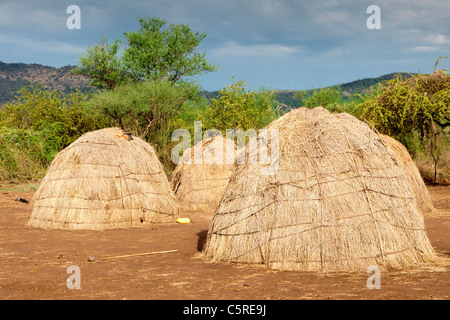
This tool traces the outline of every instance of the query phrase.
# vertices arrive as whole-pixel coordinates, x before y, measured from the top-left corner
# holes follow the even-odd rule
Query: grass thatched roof
[[[236,159],[237,149],[235,143],[221,135],[210,137],[199,142],[192,148],[188,149],[184,152],[180,162],[175,169],[172,176],[171,184],[176,198],[182,210],[189,211],[203,211],[214,212],[220,200],[234,170],[235,162],[227,163],[226,152],[232,152],[231,160]],[[199,151],[201,163],[196,163],[194,155],[195,150]]]
[[[381,268],[400,268],[435,259],[435,253],[427,237],[422,216],[415,200],[414,193],[395,154],[386,145],[379,136],[365,124],[348,114],[332,114],[320,107],[312,110],[301,108],[290,112],[270,124],[268,129],[279,129],[279,168],[275,175],[261,175],[260,166],[251,164],[239,165],[231,178],[211,223],[202,255],[209,260],[262,264],[274,269],[299,270],[336,271],[365,270],[371,265],[377,265]]]
[[[178,208],[167,178],[152,146],[139,138],[128,135],[118,128],[108,128],[85,134],[57,155],[51,164],[34,197],[34,207],[28,225],[34,227],[66,229],[107,229],[128,227],[148,224],[173,222],[177,219]]]
[[[411,185],[415,195],[417,203],[423,215],[431,214],[434,210],[431,197],[421,176],[419,171],[406,148],[398,141],[393,138],[386,135],[380,134],[381,137],[394,152],[399,160],[406,175]]]

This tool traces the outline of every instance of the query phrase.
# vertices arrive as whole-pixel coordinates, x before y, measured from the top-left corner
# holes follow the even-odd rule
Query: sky
[[[14,62],[35,63],[57,67],[77,64],[80,54],[90,46],[97,44],[104,35],[111,44],[116,39],[124,40],[123,33],[138,30],[137,18],[154,17],[163,18],[170,24],[187,24],[192,30],[207,33],[197,51],[206,53],[206,59],[219,67],[218,71],[194,77],[205,91],[216,91],[236,80],[245,80],[250,89],[300,90],[323,87],[396,72],[432,72],[436,61],[441,56],[450,56],[450,0],[409,1],[405,0],[349,0],[345,1],[325,0],[310,1],[288,0],[139,0],[116,1],[112,0],[20,0],[8,1],[0,0],[0,61],[10,63]],[[69,29],[66,24],[72,13],[65,12],[70,5],[77,5],[80,9],[80,29]],[[379,15],[367,8],[373,5],[379,6]],[[448,69],[450,59],[442,59],[443,66]],[[379,21],[379,28],[367,27],[372,26]]]

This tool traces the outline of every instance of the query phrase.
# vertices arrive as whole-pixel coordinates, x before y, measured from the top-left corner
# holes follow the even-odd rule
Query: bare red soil
[[[212,214],[189,213],[185,215],[193,221],[189,224],[176,224],[105,231],[81,231],[47,230],[25,227],[33,208],[31,204],[15,201],[18,197],[30,200],[33,195],[32,191],[19,192],[6,189],[0,191],[0,299],[6,300],[19,299],[159,299],[177,300],[198,299],[290,300],[309,299],[439,299],[448,300],[450,293],[450,186],[430,186],[429,190],[437,210],[436,216],[424,218],[431,243],[442,259],[437,263],[428,266],[399,271],[381,271],[381,289],[367,289],[366,280],[371,275],[364,272],[340,273],[331,273],[276,271],[260,266],[225,263],[213,263],[202,260],[200,255]],[[80,268],[81,289],[68,289],[66,282],[71,275],[67,273],[67,268],[73,264]],[[178,250],[170,253],[99,260],[106,257],[167,250]],[[88,256],[95,256],[96,262],[88,262]]]

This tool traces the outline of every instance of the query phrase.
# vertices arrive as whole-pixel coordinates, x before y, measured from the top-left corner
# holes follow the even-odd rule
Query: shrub
[[[71,93],[65,96],[55,90],[51,91],[46,90],[42,85],[23,87],[17,92],[14,102],[6,104],[0,109],[0,125],[7,127],[42,132],[53,135],[53,140],[58,149],[62,149],[79,137],[83,133],[94,129],[98,127],[98,121],[82,106],[88,96],[80,92]]]
[[[232,129],[239,128],[245,130],[262,128],[267,125],[277,117],[276,110],[275,94],[271,91],[262,89],[258,92],[247,90],[245,81],[236,81],[235,78],[232,84],[221,89],[218,94],[218,98],[212,100],[210,104],[206,109],[205,114],[205,124],[207,128],[213,128],[225,133],[227,129]]]
[[[364,110],[361,117],[373,124],[377,129],[383,133],[397,138],[402,140],[405,135],[414,131],[418,131],[422,138],[431,132],[433,123],[443,127],[448,126],[450,122],[450,76],[440,70],[436,70],[433,74],[427,75],[418,75],[405,80],[400,76],[387,82],[386,86],[382,88],[380,94],[364,103]]]
[[[146,140],[154,146],[160,157],[161,161],[167,170],[173,167],[170,158],[170,151],[168,148],[172,131],[185,123],[181,116],[186,107],[189,106],[188,102],[195,102],[198,98],[199,87],[195,83],[179,82],[175,83],[165,80],[160,81],[147,81],[134,84],[128,84],[116,86],[113,90],[100,92],[94,95],[86,104],[89,109],[99,117],[105,120],[104,126],[118,126],[127,131]]]
[[[423,158],[420,162],[425,163],[428,157],[433,168],[432,180],[435,184],[440,175],[439,168],[443,172],[448,172],[448,168],[442,167],[440,162],[449,157],[449,133],[447,129],[450,125],[450,76],[444,70],[436,70],[430,75],[420,74],[404,80],[401,76],[387,82],[378,95],[362,103],[363,109],[361,118],[368,121],[380,132],[391,136],[402,142],[414,158]]]
[[[369,99],[377,94],[377,87],[372,87],[365,92],[350,95],[345,95],[340,87],[328,87],[309,91],[301,91],[294,97],[298,99],[303,106],[310,109],[321,106],[331,112],[337,113],[346,112],[358,118],[360,117],[363,110],[362,104],[365,100]]]
[[[59,141],[55,141],[55,136],[54,132],[44,131],[35,131],[31,129],[23,129],[0,127],[0,180],[22,181],[25,180],[34,180],[42,178],[45,174],[46,169],[56,154],[59,150],[58,145]]]
[[[337,88],[328,87],[323,89],[314,90],[310,93],[303,91],[299,92],[295,97],[301,101],[303,106],[310,109],[321,106],[330,111],[333,112],[337,111],[344,101],[343,98],[342,91]]]

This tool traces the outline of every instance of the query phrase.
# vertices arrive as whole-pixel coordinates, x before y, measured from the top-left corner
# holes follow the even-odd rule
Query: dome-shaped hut
[[[237,153],[237,149],[235,144],[232,140],[220,135],[216,135],[203,140],[197,143],[194,147],[187,149],[173,173],[171,183],[175,196],[182,210],[187,211],[198,211],[209,212],[213,214],[220,200],[234,170]],[[196,160],[195,152],[200,152],[199,163]],[[227,152],[229,155],[227,160]]]
[[[333,114],[320,107],[311,110],[304,108],[293,110],[271,123],[267,128],[279,131],[279,159],[278,170],[271,175],[261,174],[261,164],[239,164],[233,174],[212,220],[202,254],[208,260],[244,263],[263,264],[273,269],[296,270],[335,271],[366,270],[369,265],[377,265],[381,268],[401,268],[435,259],[435,253],[427,237],[422,216],[415,200],[414,193],[395,154],[369,126],[348,114]],[[257,151],[250,148],[250,156]]]
[[[27,226],[35,227],[63,229],[92,229],[96,230],[131,227],[149,224],[175,222],[178,214],[178,207],[169,183],[153,147],[141,139],[127,134],[117,128],[109,128],[86,133],[55,156],[33,199],[34,207]]]
[[[394,152],[402,165],[402,167],[410,183],[415,195],[417,203],[423,215],[430,215],[434,211],[434,207],[432,201],[431,196],[429,193],[417,167],[411,157],[405,146],[400,142],[391,137],[386,135],[380,134],[381,137]]]

